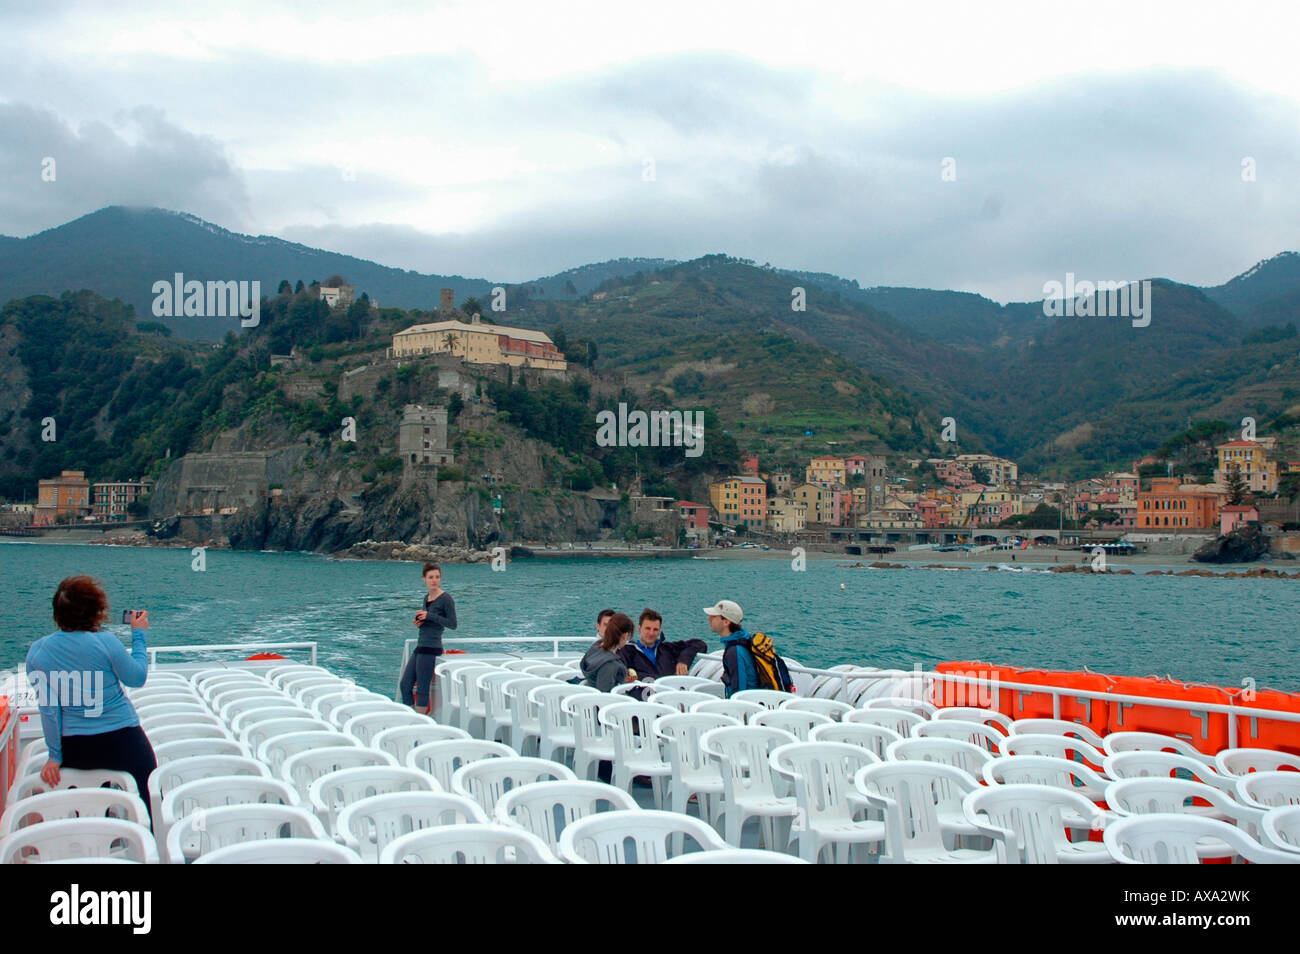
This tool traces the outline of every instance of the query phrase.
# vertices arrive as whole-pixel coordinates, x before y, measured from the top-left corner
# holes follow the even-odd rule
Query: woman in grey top
[[[618,650],[627,643],[633,633],[633,623],[627,615],[616,612],[605,621],[600,637],[585,653],[580,664],[580,670],[584,678],[584,684],[595,687],[603,692],[609,692],[618,684],[634,680],[635,676],[618,655]]]
[[[443,653],[442,636],[445,628],[456,629],[457,623],[454,602],[450,595],[441,589],[441,567],[435,563],[425,563],[423,569],[423,576],[427,591],[422,610],[416,613],[414,622],[419,631],[417,646],[408,661],[400,682],[402,702],[423,714],[430,714],[434,708],[430,691],[437,657]]]

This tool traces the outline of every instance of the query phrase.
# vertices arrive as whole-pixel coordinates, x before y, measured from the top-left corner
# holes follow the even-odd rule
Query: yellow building
[[[805,529],[807,521],[807,505],[793,498],[776,496],[770,499],[768,505],[768,521],[769,529],[778,533],[796,533]]]
[[[833,522],[834,512],[834,492],[829,488],[809,483],[804,483],[794,490],[792,495],[795,500],[803,504],[805,508],[807,523],[829,524]]]
[[[567,366],[564,356],[545,333],[528,329],[485,323],[476,314],[467,322],[454,318],[413,326],[395,334],[390,354],[393,358],[412,357],[427,354],[452,354],[469,363],[518,366],[559,370],[565,370]]]
[[[807,483],[839,484],[847,484],[845,460],[841,458],[830,456],[812,458],[806,470],[805,479]]]
[[[1219,457],[1218,467],[1214,474],[1215,484],[1226,485],[1228,472],[1235,468],[1239,470],[1246,483],[1247,488],[1253,493],[1270,493],[1276,490],[1278,485],[1278,468],[1275,462],[1267,460],[1265,447],[1258,441],[1234,441],[1216,446]]]

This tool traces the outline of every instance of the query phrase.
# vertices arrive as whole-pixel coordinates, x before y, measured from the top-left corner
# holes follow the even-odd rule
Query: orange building
[[[69,513],[78,519],[91,511],[91,486],[83,471],[64,471],[58,477],[38,481],[38,498],[33,521],[34,525],[49,525],[55,523],[60,515]]]
[[[1217,529],[1219,522],[1220,494],[1194,485],[1184,485],[1176,478],[1152,478],[1150,490],[1137,494],[1137,529]]]

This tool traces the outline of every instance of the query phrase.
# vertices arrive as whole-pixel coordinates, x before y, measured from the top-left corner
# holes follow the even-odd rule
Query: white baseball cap
[[[737,625],[741,624],[743,617],[743,612],[741,608],[736,602],[729,600],[721,600],[715,606],[703,608],[703,612],[709,616],[720,616]]]

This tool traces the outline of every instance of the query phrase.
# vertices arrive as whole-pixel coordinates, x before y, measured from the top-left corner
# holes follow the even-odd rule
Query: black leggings
[[[149,796],[148,778],[158,764],[151,745],[141,726],[137,725],[102,733],[62,736],[62,769],[97,770],[119,770],[128,772],[135,780],[139,795],[148,810],[152,825],[152,807]]]
[[[434,676],[437,654],[422,648],[417,648],[409,658],[400,681],[400,688],[403,705],[413,705],[429,713],[435,708],[431,705],[430,690]]]

